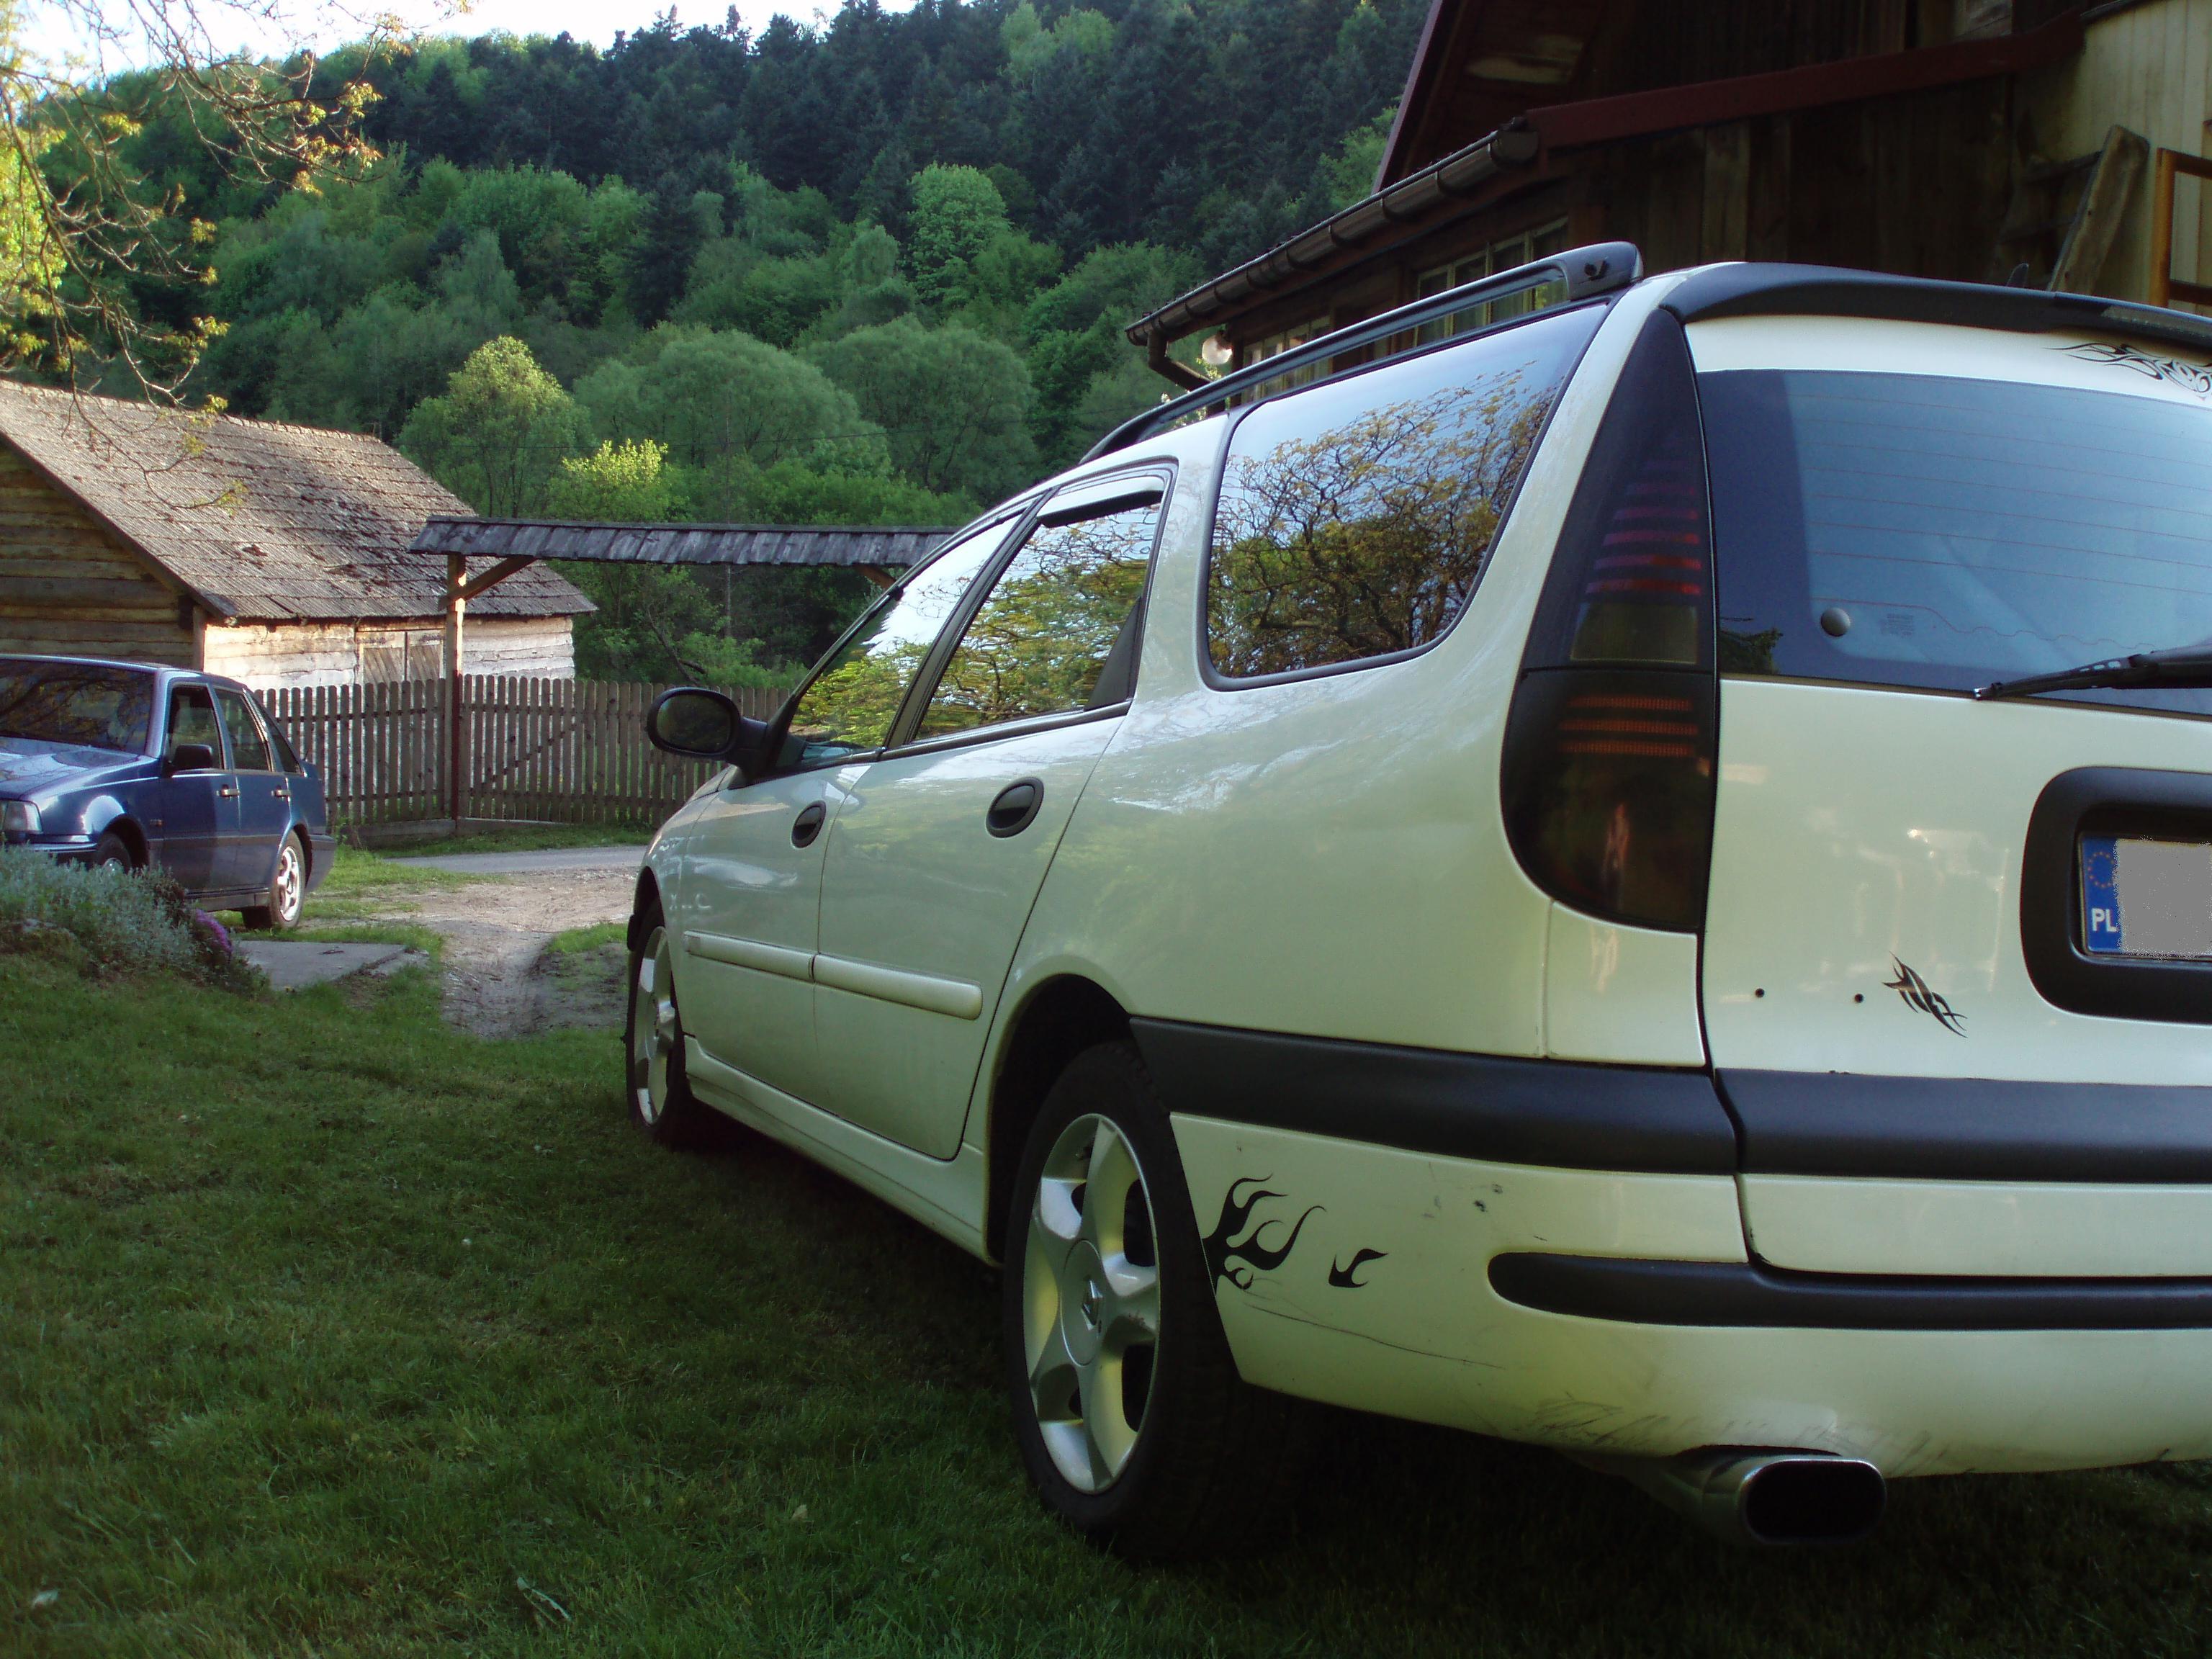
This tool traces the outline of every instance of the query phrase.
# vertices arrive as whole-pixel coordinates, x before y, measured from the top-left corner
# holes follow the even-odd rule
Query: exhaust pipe
[[[1589,1457],[1590,1467],[1623,1477],[1716,1534],[1732,1542],[1768,1547],[1844,1545],[1860,1541],[1873,1534],[1885,1510],[1887,1487],[1880,1470],[1864,1460],[1810,1451],[1712,1449],[1670,1458]]]

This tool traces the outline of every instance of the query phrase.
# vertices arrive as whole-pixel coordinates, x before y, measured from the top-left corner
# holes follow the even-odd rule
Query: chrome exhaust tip
[[[1716,1534],[1734,1542],[1765,1547],[1839,1546],[1862,1541],[1876,1529],[1886,1506],[1886,1483],[1879,1469],[1864,1460],[1810,1451],[1713,1449],[1667,1459],[1595,1457],[1585,1460],[1593,1467],[1625,1478]]]

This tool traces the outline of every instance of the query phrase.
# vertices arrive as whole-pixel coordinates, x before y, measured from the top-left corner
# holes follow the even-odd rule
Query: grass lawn
[[[519,824],[509,828],[386,846],[375,849],[388,858],[428,857],[464,854],[499,853],[647,844],[656,832],[655,827],[553,824]]]
[[[91,984],[43,962],[0,960],[0,1653],[12,1656],[417,1654],[1243,1656],[2203,1654],[2212,1643],[2212,1479],[2202,1468],[1904,1485],[1873,1545],[1819,1555],[1741,1553],[1704,1538],[1632,1490],[1540,1452],[1344,1417],[1304,1516],[1267,1555],[1194,1568],[1137,1570],[1088,1551],[1042,1517],[1021,1482],[997,1390],[992,1274],[842,1183],[755,1141],[710,1159],[658,1152],[623,1122],[611,1036],[482,1042],[441,1026],[425,974],[257,1002],[161,985]]]

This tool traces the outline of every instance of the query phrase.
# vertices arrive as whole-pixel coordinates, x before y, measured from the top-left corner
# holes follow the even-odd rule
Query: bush
[[[193,905],[174,878],[158,869],[128,875],[57,863],[45,854],[0,848],[0,948],[75,961],[88,969],[113,973],[165,973],[233,990],[255,990],[264,982],[260,973],[236,952],[228,929]]]

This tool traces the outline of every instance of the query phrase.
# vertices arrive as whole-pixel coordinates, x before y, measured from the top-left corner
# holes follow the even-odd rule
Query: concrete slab
[[[542,872],[635,872],[642,863],[646,849],[641,844],[616,847],[549,849],[520,852],[435,855],[399,858],[390,860],[396,865],[482,875],[521,875]]]
[[[252,939],[240,942],[239,951],[266,974],[276,990],[291,991],[340,979],[356,973],[388,969],[410,953],[406,946],[392,944],[358,944]]]

